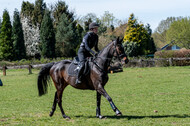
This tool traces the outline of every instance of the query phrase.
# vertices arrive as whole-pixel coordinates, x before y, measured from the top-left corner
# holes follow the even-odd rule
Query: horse
[[[49,115],[51,117],[55,113],[57,102],[62,114],[62,118],[70,119],[70,117],[66,115],[63,109],[62,104],[62,95],[65,88],[69,85],[77,89],[82,89],[95,90],[97,93],[97,99],[96,117],[101,119],[105,117],[101,115],[100,107],[101,101],[101,97],[102,95],[107,99],[116,115],[117,116],[122,116],[122,114],[119,110],[115,105],[112,99],[108,94],[104,88],[104,87],[108,81],[108,68],[112,59],[114,56],[118,58],[122,63],[122,64],[126,64],[128,63],[128,59],[126,54],[125,53],[124,48],[122,44],[123,39],[120,40],[119,37],[117,39],[111,42],[105,47],[94,57],[93,56],[93,60],[89,62],[89,72],[87,75],[83,76],[82,82],[83,83],[75,85],[76,77],[70,76],[69,76],[67,72],[70,65],[72,61],[70,60],[61,60],[63,61],[49,63],[42,67],[38,75],[38,81],[37,83],[39,96],[41,96],[47,93],[48,83],[50,81],[50,77],[51,77],[56,89],[52,109]]]

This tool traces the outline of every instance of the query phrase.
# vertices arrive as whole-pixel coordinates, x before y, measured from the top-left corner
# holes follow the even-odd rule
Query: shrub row
[[[154,56],[156,58],[181,58],[190,57],[190,48],[189,50],[185,49],[180,49],[182,50],[174,50],[176,51],[171,50],[165,51],[167,50],[161,51],[157,51]]]
[[[184,49],[180,49],[182,50],[171,51],[173,50],[165,51],[160,51],[156,52],[154,57],[157,58],[167,58],[165,59],[172,58],[173,58],[175,59],[173,61],[172,59],[172,65],[175,66],[186,66],[190,65],[190,61],[189,59],[179,60],[181,59],[176,59],[174,58],[184,58],[190,58],[190,50]],[[169,66],[169,60],[160,60],[156,62],[156,65],[159,66]]]

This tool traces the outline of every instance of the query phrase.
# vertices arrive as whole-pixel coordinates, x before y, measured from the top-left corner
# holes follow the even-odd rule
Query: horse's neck
[[[111,43],[105,48],[104,48],[98,56],[109,59],[113,57],[112,49],[114,45],[113,46],[113,42]]]
[[[113,54],[113,50],[112,49],[114,45],[113,42],[111,43],[105,48],[104,48],[98,56],[100,58],[97,58],[97,62],[99,65],[99,67],[100,65],[102,69],[107,70],[110,65],[111,59],[112,61]]]

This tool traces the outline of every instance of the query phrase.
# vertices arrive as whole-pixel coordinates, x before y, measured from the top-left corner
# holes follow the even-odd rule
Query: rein
[[[96,65],[99,70],[104,73],[106,73],[103,67],[102,69],[99,64],[94,60],[98,58],[99,58],[103,60],[108,60],[106,59],[110,60],[108,63],[110,63],[111,59],[113,58],[106,58],[99,56],[97,56],[93,58],[91,62],[95,65]],[[117,56],[117,57],[120,61],[122,59],[120,57],[124,55],[122,54],[123,55],[119,55],[116,49],[116,45],[115,42],[117,41],[114,41],[114,48],[115,46],[113,53],[116,52]],[[107,66],[109,66],[108,64]]]

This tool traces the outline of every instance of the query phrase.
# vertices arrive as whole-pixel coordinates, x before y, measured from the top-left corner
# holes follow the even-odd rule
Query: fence
[[[154,67],[171,66],[189,66],[190,64],[190,57],[186,58],[163,58],[147,59],[132,59],[128,61],[130,62],[123,67]],[[29,71],[29,74],[32,74],[32,68],[40,68],[46,64],[38,64],[36,65],[28,65],[12,66],[0,66],[0,69],[4,70],[3,71],[3,75],[6,76],[6,69],[26,69],[26,67]]]
[[[3,70],[3,75],[6,76],[6,69],[26,69],[26,67],[29,71],[29,74],[32,74],[32,68],[40,68],[46,64],[38,64],[36,65],[27,65],[13,66],[9,66],[3,65],[5,66],[0,66],[0,69]]]
[[[146,59],[132,59],[128,61],[130,62],[126,65],[124,66],[127,67],[155,67],[170,66],[189,66],[190,64],[190,57],[186,58],[162,58]]]

